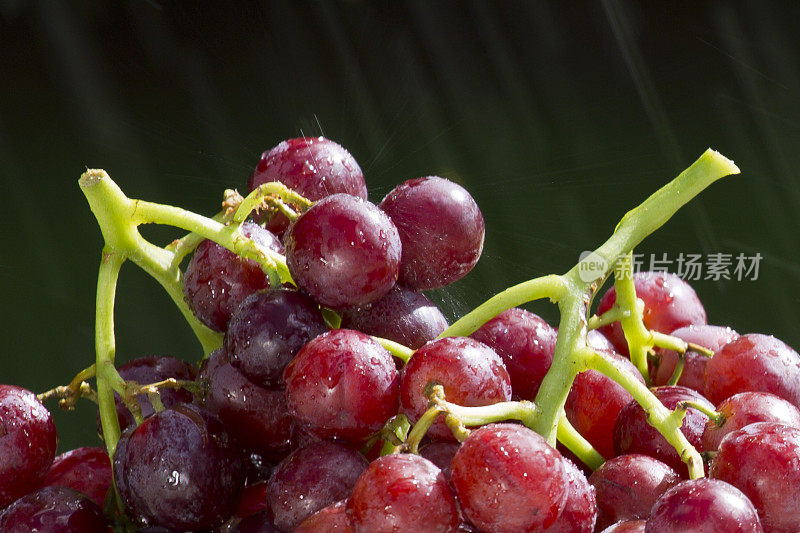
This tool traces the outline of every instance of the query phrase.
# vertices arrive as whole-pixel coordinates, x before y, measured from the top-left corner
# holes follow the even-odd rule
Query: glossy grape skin
[[[180,404],[154,415],[135,428],[130,428],[120,438],[114,457],[114,473],[116,485],[128,513],[135,522],[143,526],[158,525],[181,531],[216,527],[233,514],[244,482],[244,470],[242,454],[219,419],[203,408],[187,404]]]
[[[348,151],[335,142],[323,137],[305,137],[286,140],[264,153],[248,181],[248,190],[252,191],[261,184],[276,181],[280,182],[312,201],[317,201],[327,196],[337,193],[345,193],[367,200],[368,193],[363,174],[356,161]],[[267,228],[279,235],[288,227],[288,221],[283,214],[275,213],[267,222]]]
[[[464,406],[482,406],[510,400],[512,393],[510,378],[502,360],[490,347],[473,339],[464,337],[446,337],[427,344],[415,352],[401,372],[400,391],[400,399],[403,413],[407,415],[412,423],[418,420],[427,409],[428,399],[425,393],[426,386],[432,382],[442,384],[447,401]],[[442,417],[438,417],[427,432],[430,437],[441,440],[453,440],[452,432],[446,425]]]
[[[343,311],[341,327],[358,330],[367,334],[391,340],[415,350],[435,338],[447,328],[448,324],[443,314],[427,296],[414,290],[396,284],[387,294],[366,308],[359,308]]]
[[[533,400],[545,375],[551,366],[555,349],[557,331],[539,316],[520,308],[511,308],[501,313],[476,330],[470,337],[489,346],[502,358],[511,380],[513,395],[524,400]]]
[[[721,441],[727,434],[753,423],[760,422],[778,422],[790,426],[800,428],[800,410],[787,401],[772,394],[763,392],[744,392],[733,395],[719,404],[716,411],[724,417],[720,422],[709,419],[704,430],[702,442],[704,450],[709,451],[717,450]]]
[[[314,301],[299,292],[287,289],[276,289],[260,291],[247,297],[232,318],[225,336],[224,345],[232,364],[255,383],[275,388],[282,387],[283,372],[286,366],[306,343],[327,330],[318,306]]]
[[[388,216],[373,204],[346,194],[335,194],[322,199],[295,220],[287,232],[285,238],[287,266],[298,287],[309,294],[322,305],[336,309],[368,305],[387,294],[398,279],[401,255],[401,242],[397,229]]]
[[[747,334],[739,337],[719,350],[707,365],[704,383],[704,392],[711,401],[717,403],[739,392],[752,391],[770,392],[786,400],[800,409],[800,355],[790,347],[774,337],[760,334]]]
[[[597,515],[597,507],[595,489],[588,481],[585,475],[571,461],[564,459],[564,466],[569,485],[567,498],[563,510],[555,522],[550,526],[543,530],[546,533],[593,533]]]
[[[118,368],[118,372],[123,379],[143,384],[155,383],[170,378],[181,380],[192,381],[196,379],[197,373],[197,368],[187,362],[172,356],[143,356],[127,362]],[[191,402],[193,398],[192,393],[185,389],[163,389],[158,392],[163,405],[168,408],[179,403],[186,403]],[[115,393],[115,404],[121,430],[134,426],[136,422],[132,414],[124,404],[119,394]],[[147,418],[155,412],[147,394],[140,394],[135,397],[141,409],[142,418]]]
[[[28,533],[32,532],[53,533],[107,533],[108,527],[101,508],[86,496],[68,487],[56,486],[46,486],[17,500],[0,513],[0,530],[4,533]]]
[[[683,476],[688,477],[688,467],[681,459],[678,453],[655,428],[647,422],[645,410],[635,401],[631,401],[620,413],[615,424],[614,433],[614,446],[617,454],[642,453],[656,458],[664,462]],[[694,390],[679,386],[664,386],[651,389],[653,393],[667,409],[674,409],[678,402],[690,400],[704,405],[711,411],[715,406]],[[680,429],[687,439],[697,450],[702,448],[702,436],[708,417],[696,409],[688,408]]]
[[[635,272],[633,277],[637,298],[644,300],[645,308],[643,319],[644,325],[649,329],[664,333],[668,333],[682,327],[694,324],[706,324],[707,319],[705,309],[691,286],[675,274],[656,272]],[[611,341],[618,353],[628,355],[628,346],[619,322],[615,322],[609,325],[601,327],[600,331]],[[616,300],[615,286],[611,286],[604,295],[599,304],[597,312],[598,316],[612,308]]]
[[[749,499],[740,491],[731,485],[716,479],[701,478],[685,481],[665,492],[654,505],[646,522],[645,533],[684,533],[690,531],[694,533],[759,533],[763,531],[756,511]]]
[[[601,533],[645,533],[646,521],[644,520],[631,520],[629,521],[621,521],[614,524],[603,530]]]
[[[55,426],[51,414],[31,391],[17,386],[0,384],[0,510],[15,500],[39,487],[54,459],[58,440]]]
[[[368,467],[368,461],[358,452],[328,441],[320,441],[293,452],[278,465],[268,483],[267,498],[274,515],[274,525],[282,531],[291,531],[304,520],[323,508],[349,496],[358,478]]]
[[[384,456],[373,461],[357,481],[348,502],[346,511],[355,532],[388,533],[404,531],[455,532],[459,524],[458,509],[455,498],[446,479],[439,468],[423,457],[413,454],[402,453]]]
[[[273,519],[267,498],[267,481],[260,481],[255,483],[245,485],[241,493],[234,516],[242,518],[265,511],[270,512],[270,520]]]
[[[379,344],[366,334],[354,330],[340,329],[320,335],[308,343],[287,367],[284,375],[289,411],[295,419],[317,436],[324,438],[340,438],[353,443],[357,443],[379,429],[398,410],[399,378],[392,356]]]
[[[213,241],[206,239],[198,245],[186,269],[184,279],[184,298],[195,316],[204,324],[215,331],[224,332],[227,328],[229,320],[244,299],[252,293],[270,286],[269,278],[255,260],[241,257]],[[283,254],[283,246],[275,235],[252,222],[244,222],[241,227],[241,233],[262,247]]]
[[[633,400],[633,396],[619,384],[601,373],[591,369],[578,374],[573,383],[565,405],[565,412],[569,421],[580,434],[584,436],[603,457],[608,458],[615,456],[614,443],[614,428],[616,420],[621,410]],[[644,384],[644,379],[630,360],[613,352],[603,354],[620,369],[627,372]]]
[[[347,500],[341,500],[326,507],[320,510],[300,523],[292,533],[327,533],[331,532],[346,533],[352,533],[353,529],[347,516],[346,511]]]
[[[729,434],[722,440],[718,453],[712,462],[709,472],[709,477],[720,479],[736,487],[746,495],[757,509],[764,531],[786,533],[800,531],[800,429],[773,422],[760,422],[745,427]]]
[[[401,282],[416,289],[425,290],[443,287],[465,276],[475,265],[480,257],[483,247],[485,232],[483,217],[476,202],[464,188],[453,182],[436,175],[408,180],[396,187],[380,202],[379,207],[388,214],[398,228],[403,246],[403,255],[400,277]]]
[[[614,347],[610,340],[597,330],[589,330],[587,333],[587,343],[589,347],[599,351],[612,352],[614,351]]]
[[[210,356],[200,374],[200,378],[208,385],[203,401],[204,406],[221,419],[227,430],[238,442],[241,447],[269,459],[279,459],[289,451],[292,432],[292,419],[289,413],[285,393],[281,390],[274,390],[259,386],[249,380],[231,364],[224,350],[217,350]]]
[[[596,527],[600,530],[617,522],[644,519],[648,516],[653,505],[664,492],[682,481],[681,477],[668,465],[650,456],[638,454],[628,454],[609,459],[589,476],[589,482],[595,487],[598,512]]]
[[[466,518],[480,530],[515,533],[526,531],[539,531],[553,524],[563,509],[568,495],[568,479],[562,456],[540,436],[528,428],[516,424],[501,423],[485,425],[471,432],[470,436],[464,441],[453,459],[451,473],[451,482]]]
[[[738,337],[738,333],[731,328],[711,325],[698,324],[679,328],[669,334],[683,340],[706,348],[714,352],[719,351],[724,345]],[[702,393],[705,371],[710,358],[703,354],[690,350],[684,354],[685,361],[681,376],[676,384],[690,388]],[[656,349],[659,359],[658,363],[651,372],[651,377],[654,385],[666,385],[674,372],[679,358],[677,353],[671,350]]]
[[[111,464],[107,451],[100,447],[82,447],[61,454],[56,457],[43,482],[43,486],[65,486],[73,489],[91,498],[99,507],[103,507],[106,495],[111,485]]]

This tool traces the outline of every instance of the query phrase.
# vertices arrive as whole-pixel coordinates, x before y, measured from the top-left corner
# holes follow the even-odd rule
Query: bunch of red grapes
[[[202,395],[184,389],[160,391],[160,404],[144,393],[137,398],[143,420],[140,425],[119,397],[116,409],[123,432],[111,464],[104,448],[80,448],[55,457],[57,437],[51,415],[33,393],[14,385],[0,385],[0,532],[107,532],[110,526],[122,531],[356,532],[595,532],[800,532],[800,355],[777,338],[707,324],[706,313],[694,290],[676,275],[646,272],[634,275],[637,296],[645,302],[644,325],[715,353],[655,351],[650,359],[651,390],[668,409],[687,406],[682,433],[708,459],[708,477],[691,480],[679,454],[647,421],[646,413],[622,386],[592,369],[578,374],[565,405],[567,419],[607,461],[595,471],[518,422],[500,422],[473,428],[459,441],[441,416],[430,426],[417,455],[401,445],[386,447],[385,423],[400,414],[416,423],[429,407],[430,384],[441,385],[448,403],[474,407],[515,400],[533,400],[554,356],[557,333],[545,320],[519,307],[502,312],[468,337],[439,337],[449,324],[423,291],[443,287],[465,276],[479,260],[484,240],[484,218],[470,194],[454,182],[434,176],[409,180],[395,188],[377,205],[369,202],[361,168],[344,148],[322,137],[287,140],[263,155],[248,183],[250,190],[278,180],[315,203],[292,221],[291,211],[263,208],[241,227],[242,233],[262,246],[284,255],[295,285],[274,286],[259,265],[207,240],[198,246],[185,271],[185,300],[201,322],[224,335],[224,345],[198,367],[173,357],[141,357],[117,369],[123,379],[152,384],[169,378],[202,383]],[[589,333],[589,343],[645,382],[627,356],[628,347],[618,322]],[[391,340],[415,351],[405,365],[373,337]],[[612,287],[599,302],[598,314],[613,308],[616,293]],[[322,311],[334,310],[342,321],[334,330]],[[677,384],[669,383],[678,364],[684,365]]]

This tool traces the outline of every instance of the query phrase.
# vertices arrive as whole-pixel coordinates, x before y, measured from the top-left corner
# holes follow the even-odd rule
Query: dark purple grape
[[[578,374],[574,381],[565,405],[565,410],[568,420],[580,434],[584,436],[603,457],[609,458],[615,456],[614,443],[614,428],[616,420],[623,408],[633,400],[633,396],[619,384],[603,374],[591,369]],[[612,351],[604,354],[615,366],[637,378],[640,382],[644,383],[644,379],[630,360]]]
[[[716,479],[700,478],[683,482],[664,493],[654,505],[646,522],[645,533],[716,533],[720,532],[731,533],[759,533],[763,531],[756,510],[751,502],[741,491],[729,484]]]
[[[141,526],[158,525],[182,531],[217,527],[234,513],[244,481],[244,471],[242,455],[225,429],[221,421],[205,409],[189,404],[179,404],[154,415],[135,428],[130,428],[120,438],[114,457],[114,473],[116,486],[130,516]]]
[[[403,531],[456,532],[459,524],[458,509],[455,498],[441,470],[428,460],[418,455],[401,453],[384,456],[373,461],[357,481],[347,504],[347,514],[351,521],[354,531],[368,531],[372,533],[390,533]]]
[[[489,346],[502,358],[510,377],[514,396],[527,400],[533,400],[545,375],[551,366],[558,332],[537,315],[520,308],[512,308],[501,313],[486,323],[471,335],[472,338]]]
[[[254,260],[240,257],[233,252],[210,240],[204,240],[197,247],[186,269],[184,280],[184,292],[185,300],[196,317],[209,328],[222,332],[226,330],[231,317],[244,299],[255,291],[270,287],[269,279],[259,264]],[[241,227],[242,234],[251,239],[262,247],[283,254],[283,246],[276,236],[270,232],[251,222],[244,222]]]
[[[540,531],[552,525],[564,509],[569,489],[569,483],[562,456],[554,449],[549,446],[544,438],[526,427],[517,424],[501,423],[487,425],[473,431],[460,447],[452,462],[451,481],[464,514],[470,522],[482,531],[517,533],[521,531]]]
[[[699,324],[683,327],[673,331],[670,335],[706,348],[714,352],[718,351],[726,344],[740,335],[735,331],[728,327]],[[684,367],[677,385],[688,387],[702,393],[705,370],[710,358],[703,354],[690,350],[684,354]],[[657,349],[658,362],[651,372],[652,381],[654,385],[666,385],[673,374],[679,359],[678,354],[671,350]]]
[[[422,446],[419,450],[419,454],[429,460],[441,470],[446,479],[450,480],[450,473],[452,460],[460,445],[454,442],[432,442]]]
[[[679,328],[695,324],[705,324],[707,319],[705,309],[691,286],[675,274],[663,272],[635,272],[633,276],[637,297],[643,300],[645,305],[643,320],[646,328],[664,333],[669,333]],[[623,355],[629,355],[628,346],[619,321],[599,329],[613,344],[617,352]],[[612,286],[604,295],[598,306],[598,315],[608,311],[616,303],[616,289]]]
[[[306,343],[327,330],[318,306],[313,300],[296,291],[285,289],[259,291],[251,295],[244,301],[232,318],[225,336],[225,348],[233,365],[254,382],[277,388],[282,387],[282,378],[285,367]]]
[[[485,231],[483,217],[475,201],[463,187],[444,178],[430,176],[406,181],[393,189],[378,206],[387,213],[397,227],[402,243],[402,261],[400,269],[400,281],[410,287],[422,290],[443,287],[463,277],[475,266],[482,252]]]
[[[285,236],[287,265],[295,283],[322,305],[336,309],[369,305],[388,293],[397,280],[401,255],[401,242],[396,228],[388,216],[373,204],[359,198],[345,194],[336,194],[319,201],[299,217],[292,225]]]
[[[718,405],[717,412],[723,417],[719,420],[708,420],[703,434],[703,449],[709,451],[717,450],[721,441],[727,434],[753,423],[760,422],[778,422],[790,426],[800,428],[800,410],[789,402],[772,394],[763,392],[743,392],[732,396]]]
[[[56,457],[43,482],[43,486],[65,486],[73,489],[91,498],[96,504],[102,508],[108,491],[111,485],[111,465],[107,451],[100,447],[82,447],[64,453]]]
[[[634,400],[621,410],[615,424],[614,435],[614,446],[617,454],[642,453],[656,458],[664,462],[683,476],[688,477],[688,468],[672,445],[652,426],[648,422],[644,409]],[[667,409],[674,409],[679,401],[692,401],[705,405],[709,410],[713,410],[715,406],[694,390],[679,386],[663,386],[651,389],[653,393]],[[702,436],[708,416],[694,408],[688,408],[680,429],[691,445],[698,449],[702,449]]]
[[[248,190],[252,191],[261,184],[276,181],[280,182],[312,201],[317,201],[327,196],[337,193],[345,193],[367,200],[368,193],[361,169],[350,153],[337,143],[323,137],[287,139],[263,154],[248,182]],[[280,235],[288,225],[287,218],[278,212],[268,217],[267,228]]]
[[[349,496],[357,480],[367,467],[369,463],[360,453],[337,444],[325,441],[320,441],[293,452],[278,465],[268,483],[267,498],[274,515],[274,525],[282,531],[291,531],[304,520],[323,508]]]
[[[118,368],[118,372],[123,379],[143,384],[155,383],[170,378],[181,380],[192,381],[196,379],[197,373],[197,368],[187,362],[172,356],[143,356],[128,362]],[[163,405],[168,408],[179,403],[190,403],[193,398],[192,393],[185,389],[161,389],[159,393]],[[123,403],[121,397],[115,393],[115,403],[121,430],[135,425],[135,420],[132,414]],[[154,409],[146,394],[141,394],[136,397],[144,419],[154,414]]]
[[[286,391],[290,412],[297,421],[319,437],[326,438],[341,438],[354,444],[380,429],[389,418],[398,412],[399,378],[392,356],[379,344],[366,334],[354,330],[340,329],[320,335],[308,343],[287,367],[285,373]]]
[[[447,401],[464,406],[482,406],[510,400],[512,391],[509,375],[501,358],[488,346],[470,338],[462,337],[446,337],[427,344],[415,352],[401,372],[400,398],[403,411],[413,423],[419,419],[427,409],[429,401],[425,393],[428,383],[435,382],[442,385]],[[445,424],[443,417],[439,417],[431,426],[427,434],[434,438],[442,440],[453,440],[452,432]]]
[[[721,442],[718,453],[712,462],[708,476],[728,482],[743,492],[755,506],[765,532],[800,532],[800,429],[773,422],[758,422],[728,434]]]
[[[322,509],[313,515],[304,520],[292,533],[329,533],[333,532],[344,533],[353,533],[353,529],[347,516],[346,511],[347,500],[341,500]]]
[[[564,465],[569,485],[567,498],[563,510],[555,522],[543,531],[547,533],[593,533],[596,519],[597,519],[597,506],[594,486],[589,483],[585,475],[570,461],[564,458]]]
[[[341,327],[359,330],[367,334],[392,340],[415,350],[435,338],[445,330],[448,324],[444,316],[431,300],[421,293],[396,284],[387,294],[368,307],[343,311]]]
[[[55,426],[50,413],[31,391],[17,386],[0,384],[0,510],[15,500],[39,487],[54,459],[58,440]]]
[[[289,413],[284,391],[264,388],[250,381],[229,362],[223,350],[218,350],[211,355],[200,374],[200,378],[207,381],[207,390],[204,400],[204,406],[220,418],[228,431],[244,449],[258,454],[264,458],[278,460],[289,451],[292,431],[292,419]]]
[[[0,530],[4,533],[28,533],[32,532],[53,533],[105,533],[109,530],[101,508],[86,496],[70,488],[61,486],[46,486],[17,500],[0,514]]]
[[[769,392],[787,400],[800,409],[800,355],[793,349],[775,337],[759,334],[749,334],[741,336],[722,347],[708,363],[704,381],[704,392],[711,401],[717,403],[739,392],[754,391]]]
[[[608,460],[590,475],[589,482],[595,487],[598,512],[596,527],[599,531],[617,522],[644,519],[648,516],[653,505],[664,492],[681,482],[681,478],[671,467],[652,457],[639,454],[617,456]]]

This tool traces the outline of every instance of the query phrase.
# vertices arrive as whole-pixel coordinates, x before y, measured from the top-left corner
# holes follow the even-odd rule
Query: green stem
[[[278,182],[269,182],[261,185],[251,192],[240,204],[233,218],[234,222],[243,222],[253,210],[261,206],[266,199],[269,203],[270,197],[276,197],[281,200],[277,207],[292,220],[298,215],[286,205],[286,203],[298,205],[303,211],[314,203],[300,195],[282,183]]]
[[[618,321],[625,316],[625,312],[617,306],[613,306],[613,307],[601,315],[599,316],[595,315],[590,318],[586,327],[590,330],[596,329],[613,323]]]
[[[598,468],[606,461],[603,457],[569,422],[563,415],[558,424],[557,439],[587,466],[593,470]]]
[[[679,381],[683,371],[685,367],[685,354],[679,354],[677,363],[674,370],[667,383],[667,385],[676,385]]]
[[[601,354],[585,348],[583,355],[588,367],[598,371],[607,376],[625,388],[646,412],[648,421],[675,449],[689,469],[689,474],[692,479],[698,478],[704,475],[702,459],[697,451],[686,438],[681,430],[683,415],[667,409],[649,389],[630,373],[619,368],[609,359]]]
[[[403,361],[405,365],[414,353],[414,350],[394,341],[380,337],[373,336],[371,338],[379,343],[392,355]]]
[[[624,314],[620,321],[629,349],[630,359],[645,379],[649,383],[649,371],[647,361],[647,353],[653,346],[653,336],[643,323],[643,313],[644,309],[643,302],[637,298],[631,264],[632,254],[628,253],[624,260],[619,262],[615,271],[615,280],[616,298],[615,307],[619,307]]]
[[[561,276],[555,275],[549,275],[521,283],[511,287],[497,294],[457,321],[445,330],[439,337],[468,336],[489,320],[506,310],[537,299],[546,298],[557,301],[563,296],[566,290],[566,286]]]
[[[712,421],[719,426],[725,419],[725,415],[699,402],[690,400],[679,401],[675,408],[685,410],[689,408],[692,408],[706,415]]]
[[[120,269],[126,258],[121,254],[103,252],[98,278],[96,303],[95,345],[96,351],[97,389],[101,426],[103,430],[103,436],[109,456],[113,460],[114,453],[120,434],[120,428],[114,400],[114,390],[111,382],[102,370],[107,364],[113,367],[115,356],[114,308],[117,281]]]

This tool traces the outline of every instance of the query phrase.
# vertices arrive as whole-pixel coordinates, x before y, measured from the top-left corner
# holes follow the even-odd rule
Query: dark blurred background
[[[210,215],[217,211],[223,188],[242,189],[262,152],[288,137],[323,134],[347,147],[362,165],[374,202],[404,179],[435,173],[464,183],[482,207],[488,230],[481,264],[465,279],[433,295],[450,317],[460,315],[504,287],[544,273],[563,272],[610,234],[619,218],[711,146],[737,161],[744,173],[713,186],[637,250],[644,253],[762,254],[758,280],[693,282],[714,324],[729,324],[741,332],[768,332],[800,347],[800,253],[798,238],[800,183],[795,173],[800,157],[800,46],[796,25],[800,12],[796,3],[732,2],[397,2],[301,2],[221,3],[207,9],[194,2],[0,0],[0,171],[3,199],[0,209],[0,382],[20,384],[39,392],[63,383],[93,361],[93,312],[96,274],[103,241],[76,181],[85,167],[105,168],[129,196],[178,205]],[[117,298],[117,352],[120,363],[147,353],[170,354],[197,360],[200,347],[161,288],[130,263],[123,268]],[[57,414],[62,449],[96,443],[93,405],[84,401],[75,414]],[[146,235],[163,244],[180,233],[148,227]],[[531,308],[555,320],[552,308],[537,304]]]

